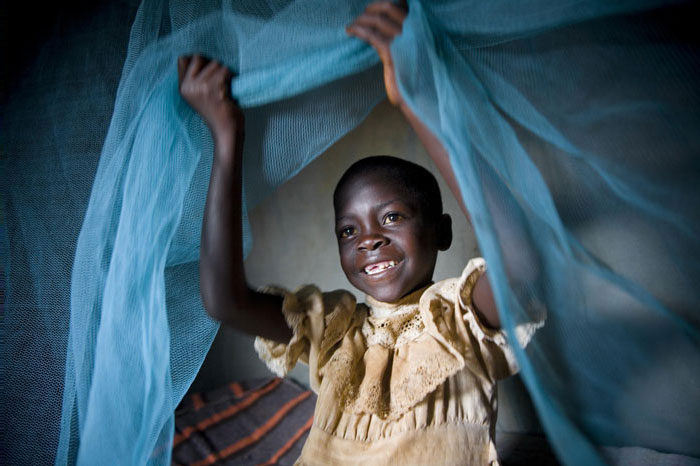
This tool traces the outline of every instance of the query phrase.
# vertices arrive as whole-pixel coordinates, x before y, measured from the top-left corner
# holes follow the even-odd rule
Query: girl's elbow
[[[202,300],[206,313],[213,319],[224,323],[228,323],[235,326],[235,323],[240,316],[241,310],[246,309],[248,301],[246,291],[226,289],[224,292],[223,287],[214,286],[203,280],[200,284],[200,292]]]
[[[212,291],[203,286],[200,286],[200,295],[202,300],[203,306],[208,316],[215,320],[220,321],[224,320],[222,314],[221,309],[221,305]]]

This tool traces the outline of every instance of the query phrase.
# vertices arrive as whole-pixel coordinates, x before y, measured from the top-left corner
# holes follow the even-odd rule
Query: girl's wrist
[[[215,147],[214,157],[219,166],[231,168],[239,163],[242,157],[243,149],[244,135],[243,130],[238,130],[235,128],[225,128],[227,129],[212,130]]]
[[[234,148],[236,144],[243,142],[244,136],[244,125],[233,122],[212,126],[210,129],[215,143],[220,146],[230,146]]]

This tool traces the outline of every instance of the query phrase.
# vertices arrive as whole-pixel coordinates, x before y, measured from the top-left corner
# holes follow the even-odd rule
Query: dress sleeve
[[[260,337],[255,338],[255,348],[259,356],[272,372],[279,376],[284,376],[294,367],[299,360],[309,365],[310,382],[312,389],[317,390],[320,385],[323,367],[330,358],[330,352],[337,342],[341,340],[352,323],[356,302],[352,294],[344,290],[323,293],[315,286],[307,285],[294,292],[279,287],[268,287],[261,291],[283,297],[282,311],[286,321],[293,333],[291,340],[286,344],[276,342]]]
[[[518,342],[509,342],[504,329],[493,329],[486,326],[480,321],[473,305],[472,296],[475,284],[479,277],[486,272],[486,264],[483,258],[473,258],[466,266],[459,280],[457,304],[460,310],[469,335],[473,345],[478,345],[479,352],[485,369],[493,379],[501,379],[517,373],[518,367],[512,345],[517,343],[521,348],[525,348],[538,328],[544,326],[544,317],[534,322],[528,322],[515,325],[515,336]]]

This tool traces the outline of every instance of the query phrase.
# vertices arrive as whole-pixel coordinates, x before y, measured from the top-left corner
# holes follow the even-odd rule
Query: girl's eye
[[[351,227],[346,227],[341,230],[340,231],[338,235],[341,238],[345,238],[349,237],[353,235],[355,231],[355,228]]]
[[[403,218],[404,217],[400,214],[396,213],[388,213],[384,218],[383,224],[388,224],[393,223]]]

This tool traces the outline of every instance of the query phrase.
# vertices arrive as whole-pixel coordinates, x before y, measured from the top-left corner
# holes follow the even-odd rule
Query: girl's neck
[[[384,302],[376,299],[369,295],[366,295],[366,302],[373,308],[381,308],[392,309],[404,305],[417,303],[425,290],[431,286],[433,283],[432,281],[410,292],[402,297],[398,300],[393,302]]]

